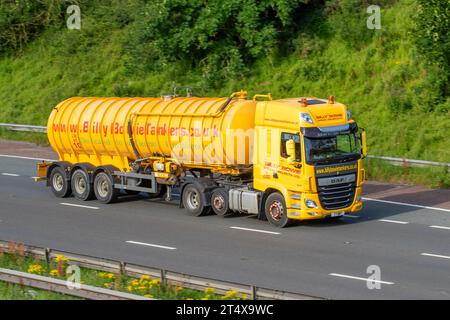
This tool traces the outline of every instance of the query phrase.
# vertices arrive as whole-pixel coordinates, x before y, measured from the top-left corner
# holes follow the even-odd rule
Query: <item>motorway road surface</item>
[[[390,200],[366,200],[361,216],[345,217],[340,221],[318,221],[298,224],[286,229],[278,229],[252,216],[242,215],[226,218],[216,216],[192,217],[187,215],[175,205],[149,199],[143,196],[126,196],[118,203],[106,205],[94,201],[80,202],[73,198],[61,199],[54,197],[44,183],[33,182],[35,160],[0,156],[0,239],[9,240],[145,265],[212,278],[334,299],[450,299],[450,191],[446,190],[412,192],[398,196],[399,187],[368,183],[366,197],[380,198],[384,194],[392,193]],[[367,272],[368,266],[378,266],[381,272],[380,289],[368,289],[366,279],[372,274]],[[403,198],[418,205],[399,204]]]

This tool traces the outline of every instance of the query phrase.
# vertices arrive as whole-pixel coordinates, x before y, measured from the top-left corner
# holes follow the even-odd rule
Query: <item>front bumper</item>
[[[333,210],[327,210],[322,207],[319,198],[318,193],[302,193],[300,198],[293,199],[291,195],[289,195],[288,214],[289,219],[303,220],[307,220],[322,219],[331,217],[333,214],[345,212],[345,214],[355,213],[360,211],[362,209],[363,205],[361,197],[361,187],[356,187],[355,191],[355,195],[353,201],[351,205],[346,207]],[[318,208],[309,208],[304,204],[304,199],[308,199],[312,200],[317,204]]]

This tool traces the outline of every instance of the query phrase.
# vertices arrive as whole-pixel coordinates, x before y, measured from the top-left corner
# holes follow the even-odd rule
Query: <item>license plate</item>
[[[337,217],[344,216],[345,214],[345,212],[334,212],[336,213],[331,213],[331,217]]]

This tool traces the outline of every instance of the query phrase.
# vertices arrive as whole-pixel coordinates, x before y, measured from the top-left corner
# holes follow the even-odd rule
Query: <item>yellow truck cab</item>
[[[281,227],[286,226],[290,219],[304,220],[311,219],[340,217],[348,213],[354,213],[362,209],[361,190],[365,175],[362,166],[362,159],[367,149],[364,131],[359,132],[358,127],[345,105],[335,102],[331,96],[328,100],[313,98],[297,98],[258,102],[255,120],[255,135],[256,141],[254,155],[254,188],[263,191],[266,215],[270,222]],[[257,148],[261,148],[265,151],[261,152]]]
[[[45,180],[56,197],[73,197],[82,201],[95,198],[102,203],[113,203],[122,191],[129,193],[146,193],[153,197],[163,197],[171,201],[173,188],[180,191],[180,204],[190,215],[199,216],[212,212],[222,216],[234,213],[255,214],[279,227],[285,227],[293,220],[335,218],[362,210],[361,187],[364,181],[362,159],[366,153],[366,139],[364,130],[359,130],[345,105],[335,102],[333,96],[328,99],[308,98],[294,98],[273,100],[271,95],[256,95],[249,100],[245,91],[239,91],[226,98],[181,97],[176,94],[153,98],[70,98],[57,105],[50,114],[47,129],[50,144],[58,154],[59,161],[38,163],[38,180]]]

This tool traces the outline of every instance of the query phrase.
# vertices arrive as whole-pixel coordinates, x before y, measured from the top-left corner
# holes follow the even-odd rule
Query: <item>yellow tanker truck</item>
[[[361,189],[365,176],[362,160],[366,153],[366,139],[364,130],[359,129],[345,105],[335,102],[333,96],[328,99],[308,98],[293,98],[273,100],[271,95],[255,95],[251,101],[243,90],[225,98],[180,97],[174,94],[155,98],[94,98],[76,97],[63,101],[54,108],[49,116],[47,129],[49,142],[60,158],[58,162],[42,162],[37,165],[39,179],[44,180],[58,198],[72,196],[83,201],[95,198],[102,203],[110,203],[116,200],[121,190],[130,193],[147,193],[151,196],[171,200],[173,188],[180,191],[180,204],[190,215],[201,216],[211,212],[223,216],[234,213],[255,214],[279,227],[285,227],[293,220],[335,218],[362,210]]]

